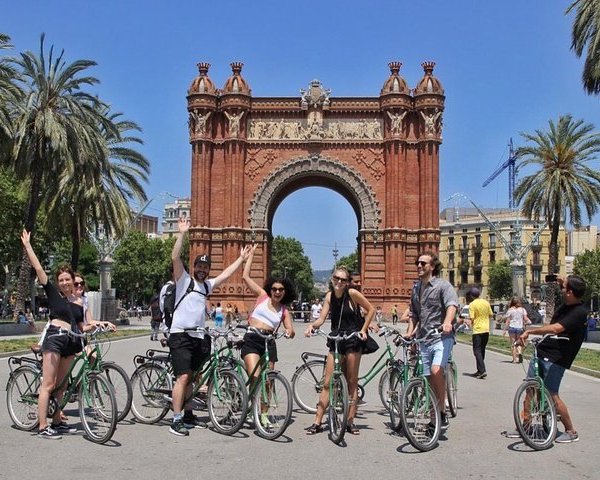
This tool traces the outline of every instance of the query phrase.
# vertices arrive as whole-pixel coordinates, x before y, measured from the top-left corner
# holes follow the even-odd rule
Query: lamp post
[[[590,299],[591,304],[590,307],[592,313],[598,310],[600,299],[600,293],[598,292],[592,292]],[[596,298],[596,302],[595,307],[597,308],[594,308],[594,297]]]

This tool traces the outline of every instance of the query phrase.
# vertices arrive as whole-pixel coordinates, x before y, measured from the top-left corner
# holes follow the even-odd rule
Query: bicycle
[[[193,382],[191,394],[185,399],[184,404],[196,401],[202,385],[207,385],[207,405],[209,416],[215,430],[222,434],[231,435],[237,432],[244,423],[248,402],[248,396],[244,382],[237,373],[229,357],[223,354],[230,348],[226,346],[221,348],[214,348],[208,359],[194,372],[193,377],[201,380]],[[136,356],[133,361],[139,365],[132,375],[131,380],[134,395],[131,409],[136,419],[143,423],[152,424],[162,420],[172,406],[173,373],[169,354],[165,358]],[[207,334],[214,340],[225,337],[229,333],[207,328],[185,329],[188,332],[201,332]]]
[[[104,375],[113,388],[117,405],[117,421],[120,422],[126,417],[130,410],[132,398],[132,389],[129,377],[123,368],[119,365],[112,361],[106,361],[102,358],[106,355],[108,348],[103,352],[99,342],[94,342],[86,352],[85,346],[80,355],[87,354],[94,368],[98,368]],[[31,346],[31,350],[35,356],[38,368],[42,370],[41,345],[37,344]],[[77,396],[73,395],[69,400],[70,404],[77,401]]]
[[[342,370],[339,349],[339,343],[350,339],[354,337],[360,337],[360,332],[353,332],[347,335],[335,335],[327,334],[319,330],[314,330],[314,334],[318,334],[334,342],[334,350],[333,354],[334,364],[334,369],[329,380],[329,398],[328,415],[329,439],[336,444],[341,443],[344,437],[348,421],[349,399],[349,393],[346,379]]]
[[[446,389],[447,399],[446,403],[449,413],[452,418],[456,417],[458,412],[458,369],[451,353],[445,370]]]
[[[526,379],[520,384],[516,391],[513,403],[513,414],[516,428],[525,444],[535,450],[545,450],[551,446],[557,434],[557,416],[555,404],[541,377],[537,351],[539,343],[549,337],[561,340],[570,340],[566,337],[560,337],[549,333],[540,337],[530,338],[530,343],[533,347],[533,353],[530,363],[533,367],[534,376]]]
[[[270,361],[268,345],[269,341],[278,339],[285,335],[285,332],[265,334],[250,325],[247,330],[260,336],[265,341],[265,351],[252,371],[248,375],[247,385],[252,404],[252,411],[256,432],[260,436],[265,439],[274,440],[284,433],[290,422],[293,408],[292,389],[287,379],[278,371],[270,369],[269,365]]]
[[[117,423],[117,406],[113,389],[100,370],[100,365],[90,359],[83,351],[75,357],[65,377],[53,391],[49,399],[48,416],[52,418],[58,410],[62,410],[73,396],[77,394],[80,419],[88,438],[93,442],[103,444],[112,439]],[[11,371],[7,385],[7,405],[10,417],[17,429],[28,431],[35,429],[39,424],[37,409],[42,373],[39,360],[26,357],[10,357],[8,363]],[[60,329],[58,335],[69,335],[80,339],[89,338],[91,344],[95,344],[101,329],[97,329],[88,334],[78,334],[68,330]],[[67,387],[60,401],[55,396]],[[74,369],[80,364],[79,371]]]
[[[406,340],[398,331],[398,335],[394,340],[394,344],[402,348],[402,355],[400,359],[395,358],[391,365],[390,372],[390,405],[389,412],[391,429],[397,432],[401,430],[401,401],[403,390],[413,376],[419,376],[422,372],[422,364],[420,367],[416,360],[418,353],[410,352],[410,347],[414,344],[413,340]]]
[[[316,413],[316,407],[320,393],[323,389],[323,382],[327,355],[309,352],[303,352],[301,356],[303,364],[296,368],[292,378],[292,389],[295,401],[300,408],[308,413]],[[398,331],[389,327],[381,326],[379,335],[384,337],[386,341],[386,347],[380,356],[367,373],[359,377],[358,398],[363,400],[366,385],[376,377],[381,371],[385,369],[379,380],[378,391],[380,399],[385,409],[389,411],[390,381],[390,372],[398,352],[398,348],[394,351],[388,340],[390,335],[400,335]],[[314,360],[308,360],[311,356]]]
[[[441,419],[440,406],[427,377],[423,373],[423,362],[419,353],[415,369],[415,376],[405,385],[400,398],[400,413],[402,428],[411,445],[420,451],[429,451],[437,446],[441,432]],[[410,344],[421,345],[433,334],[439,330],[431,330],[423,338],[410,340]]]

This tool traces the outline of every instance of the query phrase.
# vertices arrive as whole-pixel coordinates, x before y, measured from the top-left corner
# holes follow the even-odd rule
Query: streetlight
[[[595,312],[598,309],[600,301],[600,293],[598,292],[592,292],[590,300],[591,304],[590,306],[591,308],[591,312]],[[596,298],[596,309],[594,309],[594,295]]]

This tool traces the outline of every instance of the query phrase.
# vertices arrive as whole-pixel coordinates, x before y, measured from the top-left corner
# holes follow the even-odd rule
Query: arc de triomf
[[[217,272],[237,258],[242,245],[253,241],[259,244],[253,267],[253,278],[264,279],[269,271],[272,219],[277,208],[288,195],[304,187],[317,186],[329,188],[341,194],[354,209],[358,222],[357,237],[362,291],[373,302],[388,311],[391,305],[407,303],[416,273],[415,260],[420,250],[439,248],[439,152],[445,96],[441,83],[433,74],[434,62],[423,62],[424,76],[413,90],[400,75],[401,63],[392,61],[389,65],[391,72],[378,97],[336,97],[317,80],[311,82],[299,97],[253,97],[248,83],[242,75],[243,63],[231,63],[232,73],[222,89],[217,89],[208,74],[210,64],[198,63],[199,73],[188,90],[189,131],[192,148],[191,217],[190,240],[192,257],[201,252],[208,252],[212,258],[212,270]],[[213,293],[213,301],[231,301],[241,305],[252,300],[245,296],[240,270],[222,287]]]

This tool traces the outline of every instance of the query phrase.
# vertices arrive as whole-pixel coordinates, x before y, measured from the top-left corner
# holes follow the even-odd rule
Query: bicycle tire
[[[116,429],[117,421],[117,405],[113,389],[106,377],[97,373],[88,373],[86,381],[82,381],[79,387],[79,413],[82,424],[89,440],[95,443],[103,444],[111,439]]]
[[[401,420],[404,433],[412,446],[422,452],[429,451],[437,447],[441,430],[441,416],[437,400],[431,388],[423,377],[418,377],[410,380],[403,390],[401,404]]]
[[[220,433],[227,435],[232,435],[238,431],[242,426],[245,420],[248,408],[248,395],[245,384],[238,374],[234,371],[229,369],[225,369],[217,372],[216,379],[216,383],[213,378],[209,381],[207,393],[207,404],[209,416],[215,430]]]
[[[292,379],[292,392],[297,405],[303,410],[308,413],[316,414],[319,397],[323,389],[323,381],[324,377],[325,361],[319,360],[311,360],[298,367],[294,373]]]
[[[384,370],[379,380],[378,387],[378,391],[380,399],[385,410],[389,411],[390,396],[391,392],[390,383],[390,366]]]
[[[330,403],[328,407],[328,420],[329,432],[328,436],[333,443],[337,444],[341,443],[344,437],[347,425],[348,417],[349,396],[346,378],[341,374],[333,374],[330,390]]]
[[[293,404],[292,389],[288,381],[281,373],[272,371],[267,373],[267,383],[264,389],[260,383],[253,397],[253,409],[256,432],[261,437],[270,440],[274,440],[283,434],[287,428],[291,419]]]
[[[169,371],[162,365],[156,362],[151,362],[139,366],[131,376],[132,396],[131,411],[136,419],[140,422],[146,424],[153,424],[158,422],[164,418],[170,409],[172,390],[172,380]]]
[[[402,372],[397,368],[391,368],[391,372],[389,374],[390,381],[389,382],[390,395],[389,400],[389,408],[388,410],[390,418],[390,426],[392,430],[397,432],[401,430],[402,425],[401,420],[401,397],[403,389],[403,383]]]
[[[6,388],[7,396],[7,407],[10,418],[17,429],[27,431],[33,430],[39,425],[38,408],[38,393],[41,382],[41,371],[31,366],[24,365],[10,373]]]
[[[123,368],[119,365],[112,362],[102,362],[102,371],[113,388],[117,404],[117,421],[119,422],[125,419],[130,410],[132,401],[132,388],[130,379]]]
[[[513,403],[513,414],[516,427],[526,445],[535,450],[544,450],[549,448],[553,443],[557,433],[557,417],[555,405],[547,389],[535,379],[526,379],[517,389]],[[543,388],[545,400],[542,402],[541,388]],[[530,411],[526,411],[528,405]]]
[[[446,369],[445,374],[446,387],[447,401],[448,410],[452,418],[456,417],[458,412],[458,393],[456,369],[454,362],[449,362]]]

